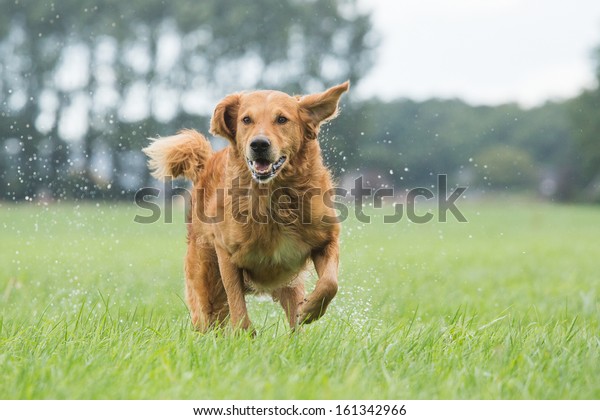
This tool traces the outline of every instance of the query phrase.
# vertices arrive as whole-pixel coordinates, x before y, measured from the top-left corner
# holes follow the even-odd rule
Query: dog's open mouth
[[[274,177],[285,162],[287,158],[286,156],[281,156],[277,161],[273,162],[269,162],[268,160],[260,158],[253,161],[248,160],[248,164],[250,168],[253,178],[259,182],[266,182]]]

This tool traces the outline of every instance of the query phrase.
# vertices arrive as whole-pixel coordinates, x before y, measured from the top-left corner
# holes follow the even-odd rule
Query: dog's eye
[[[252,121],[250,117],[246,116],[242,118],[242,122],[246,125],[250,124]]]
[[[277,119],[277,123],[280,124],[285,124],[288,120],[287,118],[283,116],[279,116]]]

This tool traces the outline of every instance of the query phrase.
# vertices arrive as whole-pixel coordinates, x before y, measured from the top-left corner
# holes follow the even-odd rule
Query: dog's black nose
[[[265,137],[256,137],[251,141],[250,146],[250,147],[254,153],[260,154],[266,152],[267,150],[270,146],[270,141]]]

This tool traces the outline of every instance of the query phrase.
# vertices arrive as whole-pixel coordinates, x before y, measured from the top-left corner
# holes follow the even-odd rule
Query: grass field
[[[174,224],[134,224],[135,207],[122,204],[0,205],[0,399],[458,399],[600,399],[600,289],[600,207],[564,206],[526,202],[496,202],[463,204],[462,208],[469,223],[444,223],[383,225],[379,216],[368,226],[350,220],[344,223],[341,248],[340,291],[325,318],[296,334],[288,334],[280,307],[267,300],[250,297],[250,312],[259,334],[254,338],[220,331],[202,335],[191,330],[183,298],[182,264],[185,247],[183,217]]]

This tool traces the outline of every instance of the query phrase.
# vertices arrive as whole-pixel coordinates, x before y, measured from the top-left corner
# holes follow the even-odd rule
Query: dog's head
[[[338,103],[341,95],[349,89],[349,81],[320,93],[293,97],[278,91],[260,91],[233,94],[226,97],[216,106],[211,122],[211,133],[228,139],[245,160],[254,180],[258,182],[267,182],[275,178],[280,171],[303,146],[304,142],[316,139],[321,124],[335,117],[338,111]]]

